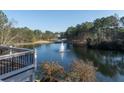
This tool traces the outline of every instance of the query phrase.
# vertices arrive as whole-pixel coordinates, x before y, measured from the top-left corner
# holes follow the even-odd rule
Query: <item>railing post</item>
[[[8,46],[10,47],[10,56],[12,53],[12,46]]]
[[[36,72],[37,68],[37,50],[35,48],[34,53],[34,60],[35,62],[34,61],[35,70]]]

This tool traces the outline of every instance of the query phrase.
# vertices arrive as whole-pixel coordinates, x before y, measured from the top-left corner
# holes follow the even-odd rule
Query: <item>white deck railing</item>
[[[19,70],[23,68],[28,67],[31,65],[34,65],[34,69],[36,66],[36,62],[35,64],[36,60],[36,54],[34,50],[27,49],[23,48],[18,48],[12,47],[0,46],[0,76],[4,75],[11,72],[11,73],[17,70]]]

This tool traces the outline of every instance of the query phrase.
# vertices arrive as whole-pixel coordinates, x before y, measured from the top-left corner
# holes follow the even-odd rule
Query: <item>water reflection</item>
[[[109,51],[93,50],[85,48],[74,48],[74,50],[77,55],[80,59],[87,60],[87,59],[93,62],[95,67],[99,68],[97,70],[97,75],[98,81],[124,81],[124,53],[115,51]],[[123,80],[122,78],[123,76]],[[102,78],[104,79],[101,79]]]
[[[73,47],[73,46],[68,44],[64,44],[65,48],[66,51],[63,53],[59,53],[59,49],[61,44],[46,44],[42,45],[39,45],[31,47],[29,48],[36,48],[38,52],[38,62],[39,64],[46,61],[55,61],[60,63],[60,65],[63,65],[66,70],[68,70],[71,63],[76,59],[80,59],[92,61],[94,65],[97,69],[96,78],[97,76],[97,81],[124,81],[124,54],[123,52],[111,51],[106,51],[98,50],[88,49],[85,47],[80,48],[78,47]]]
[[[60,55],[63,62],[64,55],[64,52],[61,52]]]

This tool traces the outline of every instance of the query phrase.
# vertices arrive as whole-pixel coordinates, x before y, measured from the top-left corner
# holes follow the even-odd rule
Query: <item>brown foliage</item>
[[[72,64],[72,69],[70,73],[69,72],[69,76],[72,82],[73,81],[79,81],[88,82],[92,82],[96,80],[96,70],[92,63],[92,62],[89,61],[85,62],[82,60],[75,60]]]
[[[41,65],[41,69],[42,69],[43,76],[41,80],[41,81],[45,82],[44,81],[50,82],[63,81],[77,82],[81,81],[80,82],[84,81],[82,82],[92,82],[96,80],[96,70],[92,63],[92,62],[87,61],[85,62],[81,60],[76,60],[72,63],[71,68],[72,69],[68,72],[65,72],[63,67],[58,64],[58,63],[53,62],[49,63],[51,62],[46,62]]]
[[[64,74],[64,68],[57,63],[53,62],[49,63],[51,62],[46,62],[42,64],[41,67],[44,77],[42,78],[49,81],[58,81],[58,78],[60,78],[62,74],[63,76]],[[41,81],[42,81],[42,80],[41,79]]]

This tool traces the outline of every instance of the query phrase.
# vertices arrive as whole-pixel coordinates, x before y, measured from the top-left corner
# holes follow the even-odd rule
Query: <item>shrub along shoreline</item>
[[[88,44],[87,47],[89,48],[96,49],[109,50],[120,51],[124,51],[124,41],[116,40],[117,41],[106,42],[102,42],[98,44]]]
[[[70,71],[68,71],[68,72],[63,69],[65,68],[56,62],[45,62],[41,64],[40,73],[40,80],[36,80],[42,82],[95,82],[96,80],[96,69],[93,64],[92,62],[88,61],[79,60],[75,60],[71,65]]]

